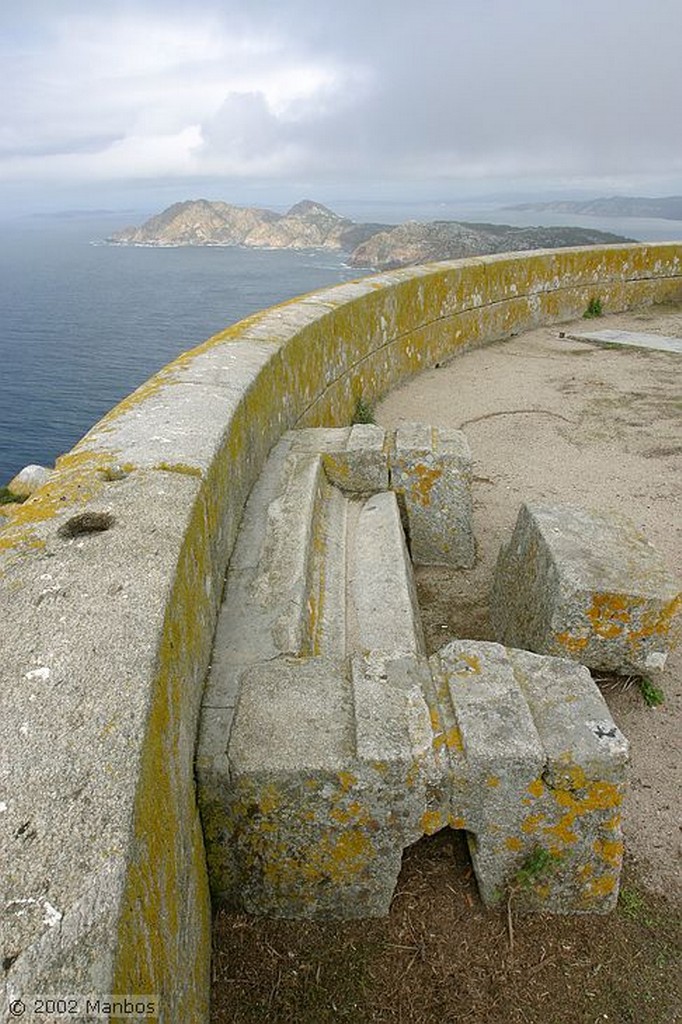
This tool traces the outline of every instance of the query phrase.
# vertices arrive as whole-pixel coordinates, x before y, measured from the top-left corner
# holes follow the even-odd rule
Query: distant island
[[[200,199],[176,203],[139,226],[126,228],[105,239],[109,244],[165,247],[188,246],[246,246],[254,248],[293,249],[323,248],[348,253],[348,263],[357,268],[391,269],[425,262],[504,252],[569,246],[628,242],[633,240],[610,233],[575,227],[514,227],[507,225],[445,221],[423,223],[410,221],[397,226],[374,223],[358,223],[338,215],[322,204],[309,200],[300,201],[284,214],[261,208],[239,207],[223,202]]]
[[[619,197],[598,198],[585,201],[558,201],[520,204],[503,208],[510,211],[553,212],[605,217],[657,218],[661,219],[682,220],[682,196],[655,198],[623,196]]]

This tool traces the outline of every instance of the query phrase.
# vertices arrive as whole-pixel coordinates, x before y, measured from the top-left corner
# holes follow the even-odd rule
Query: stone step
[[[246,505],[242,523],[226,580],[224,600],[217,623],[212,660],[203,701],[204,707],[223,708],[234,707],[241,671],[249,665],[285,654],[299,654],[310,649],[311,614],[309,600],[313,574],[316,528],[330,490],[317,454],[292,453],[286,438],[272,454]]]
[[[212,661],[203,701],[204,708],[234,709],[241,673],[247,666],[286,654],[342,658],[353,651],[373,649],[420,652],[424,645],[411,566],[394,493],[371,496],[362,509],[360,495],[389,482],[389,463],[385,431],[373,425],[359,425],[349,428],[291,431],[275,447],[249,497],[227,575],[224,600],[217,624]]]
[[[454,760],[446,824],[468,830],[473,864],[483,902],[493,906],[511,892],[517,908],[524,911],[543,910],[559,913],[607,912],[616,906],[623,851],[620,809],[624,794],[628,743],[613,721],[605,701],[586,668],[565,659],[541,656],[487,642],[460,640],[451,642],[429,661],[441,704],[450,704],[459,731],[448,744]]]
[[[393,492],[382,492],[371,497],[362,506],[356,518],[348,553],[349,565],[349,613],[352,623],[352,650],[359,653],[374,651],[396,654],[425,654],[425,647],[412,566],[406,545],[396,497]]]
[[[346,601],[347,573],[346,558],[349,515],[353,504],[339,489],[331,485],[325,477],[322,486],[322,499],[317,508],[317,515],[313,527],[312,554],[307,592],[308,623],[301,654],[334,658],[344,657],[347,649],[347,614]]]

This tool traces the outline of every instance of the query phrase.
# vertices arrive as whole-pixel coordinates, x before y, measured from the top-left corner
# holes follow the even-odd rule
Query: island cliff
[[[348,253],[350,266],[387,269],[431,261],[510,251],[563,246],[613,243],[629,241],[623,237],[603,232],[569,227],[536,227],[516,228],[504,225],[441,221],[427,223],[409,222],[396,226],[373,223],[358,223],[338,215],[324,205],[308,200],[300,201],[283,215],[267,209],[234,206],[227,203],[201,199],[176,203],[140,226],[125,228],[106,239],[111,244],[153,246],[246,246],[254,248],[295,249],[323,248]]]
[[[362,242],[387,226],[379,224],[358,224],[311,200],[302,200],[283,215],[267,209],[236,206],[223,202],[200,199],[176,203],[138,227],[130,227],[116,233],[106,241],[116,244],[165,246],[196,245],[241,245],[257,248],[287,248],[296,249],[323,248],[351,252]]]

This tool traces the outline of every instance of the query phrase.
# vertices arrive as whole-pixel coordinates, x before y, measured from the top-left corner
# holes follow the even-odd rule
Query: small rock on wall
[[[19,498],[28,497],[45,483],[50,478],[52,471],[45,467],[38,465],[28,465],[21,470],[10,482],[7,487],[11,494]]]

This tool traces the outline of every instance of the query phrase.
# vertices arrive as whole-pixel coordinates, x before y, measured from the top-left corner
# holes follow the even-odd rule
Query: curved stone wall
[[[275,440],[289,427],[346,424],[359,397],[371,404],[403,378],[470,347],[580,314],[592,296],[599,296],[607,312],[682,298],[682,244],[663,244],[545,251],[435,264],[393,272],[316,293],[257,314],[175,360],[102,419],[58,464],[55,476],[0,529],[0,620],[2,624],[2,680],[0,825],[6,898],[1,910],[7,1000],[32,993],[139,993],[159,996],[161,1021],[205,1021],[208,1012],[210,915],[203,847],[194,793],[193,758],[197,716],[225,571],[247,494]]]

